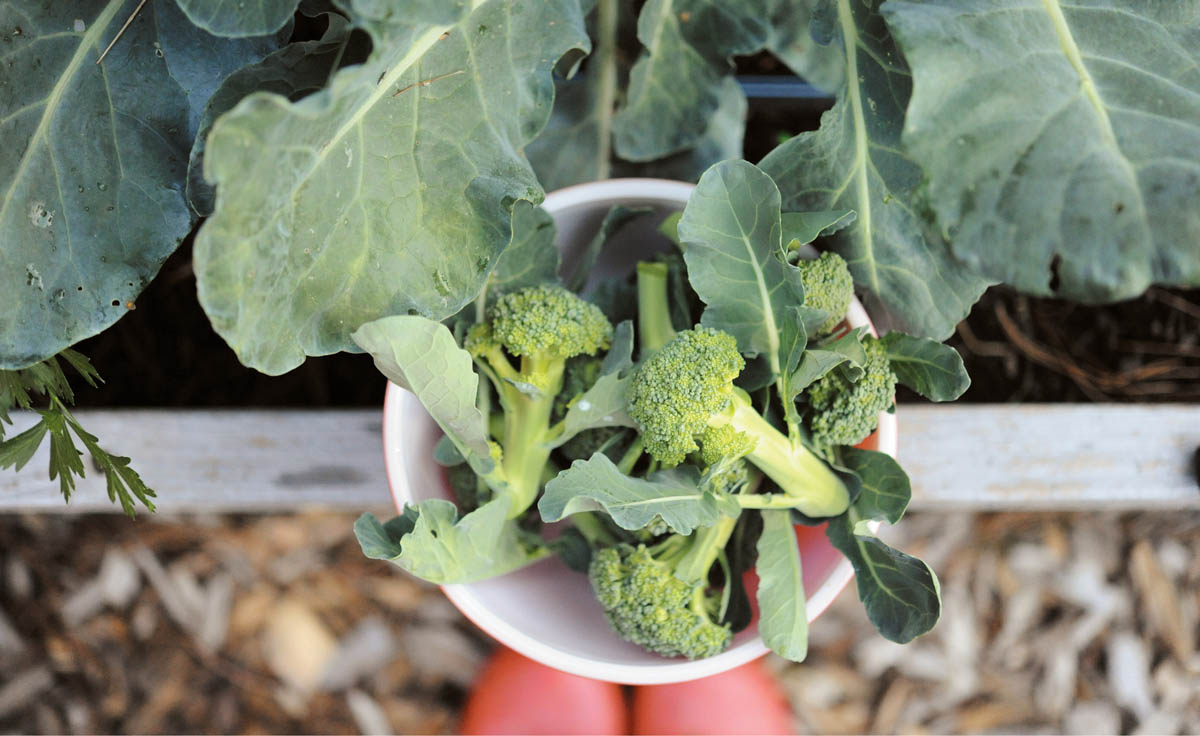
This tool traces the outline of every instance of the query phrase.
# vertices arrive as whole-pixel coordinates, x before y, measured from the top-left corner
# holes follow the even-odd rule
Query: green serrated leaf
[[[49,477],[52,481],[57,478],[60,483],[60,490],[65,500],[69,501],[75,486],[75,477],[84,477],[85,473],[81,452],[77,449],[69,433],[67,419],[61,412],[53,410],[40,412],[47,427],[50,440],[49,467]]]
[[[1200,206],[1200,34],[1200,4],[1193,0],[1172,3],[1095,1],[1072,3],[1026,0],[887,2],[883,13],[913,66],[915,83],[902,143],[928,176],[928,196],[941,228],[950,237],[955,255],[988,276],[1026,292],[1094,302],[1120,300],[1141,294],[1151,283],[1200,284]]]
[[[759,585],[756,594],[760,612],[758,631],[767,647],[777,654],[791,661],[802,662],[806,658],[808,626],[801,560],[791,516],[787,510],[765,510],[761,512],[763,527],[757,546],[757,558],[756,571],[759,578]]]
[[[962,395],[971,384],[961,357],[954,348],[934,340],[892,332],[881,338],[893,370],[902,384],[933,401],[952,401]]]
[[[394,316],[365,324],[354,333],[353,340],[373,358],[377,369],[392,382],[413,392],[477,474],[485,475],[493,470],[494,462],[490,454],[484,417],[476,405],[479,378],[473,369],[471,356],[456,344],[450,332],[444,325],[421,317]]]
[[[829,236],[828,246],[846,259],[857,285],[864,290],[865,305],[877,325],[889,323],[904,331],[946,338],[986,288],[987,282],[953,258],[947,245],[928,227],[926,217],[916,203],[916,191],[921,179],[921,169],[903,155],[899,141],[912,82],[907,67],[877,10],[881,1],[822,0],[822,10],[831,23],[831,42],[844,53],[848,84],[838,96],[834,107],[823,115],[820,130],[802,133],[776,148],[759,164],[781,187],[783,207],[789,211],[856,210],[856,223]]]
[[[870,621],[885,638],[898,643],[906,643],[930,630],[938,620],[941,606],[940,586],[936,576],[925,562],[890,547],[874,536],[858,533],[864,531],[858,522],[865,521],[852,506],[848,512],[829,521],[826,534],[832,544],[848,558],[854,567],[859,598],[863,603]]]
[[[844,447],[839,450],[839,462],[858,477],[861,489],[854,503],[855,509],[863,521],[882,520],[894,525],[903,515],[911,498],[911,486],[907,474],[895,459],[886,453],[850,447]]]
[[[28,429],[0,443],[0,468],[12,468],[17,471],[21,470],[32,458],[41,444],[49,428],[44,418]]]
[[[475,298],[510,238],[511,207],[518,200],[540,201],[543,193],[521,150],[543,127],[553,99],[552,69],[560,56],[588,45],[577,2],[554,0],[531,5],[515,0],[473,0],[468,9],[445,3],[420,3],[415,11],[378,17],[356,12],[351,19],[371,32],[375,47],[366,63],[337,71],[327,88],[294,103],[269,93],[252,93],[214,123],[205,155],[205,177],[217,184],[217,208],[197,236],[194,256],[200,300],[214,326],[246,364],[273,375],[290,370],[307,356],[354,349],[351,333],[361,325],[389,314],[417,314],[443,320]],[[451,11],[469,11],[450,24],[443,21]]]
[[[586,461],[578,460],[548,483],[537,506],[545,522],[559,521],[571,514],[588,511],[604,511],[622,528],[632,530],[644,528],[659,516],[678,534],[690,534],[696,527],[713,525],[720,517],[716,498],[701,489],[698,478],[681,471],[658,474],[649,481],[624,475],[603,453],[597,453]]]

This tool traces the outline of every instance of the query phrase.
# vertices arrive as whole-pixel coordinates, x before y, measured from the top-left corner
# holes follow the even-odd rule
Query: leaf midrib
[[[0,207],[0,223],[4,220],[12,200],[13,191],[24,176],[35,151],[41,144],[47,133],[67,90],[91,48],[98,42],[122,5],[125,0],[111,0],[83,36],[74,54],[45,101],[46,106],[38,125],[30,139],[19,163],[13,174]],[[43,39],[39,37],[34,43]]]

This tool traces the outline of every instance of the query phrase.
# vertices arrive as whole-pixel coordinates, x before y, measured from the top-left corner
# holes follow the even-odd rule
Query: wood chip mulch
[[[435,589],[361,556],[347,514],[307,513],[289,516],[144,517],[135,522],[107,515],[0,515],[0,733],[451,733],[471,680],[493,644],[460,616]],[[812,628],[809,661],[799,665],[769,659],[790,695],[802,733],[1200,733],[1200,512],[1127,514],[914,514],[886,537],[933,564],[943,581],[944,617],[933,633],[907,646],[893,645],[874,634],[851,587]]]

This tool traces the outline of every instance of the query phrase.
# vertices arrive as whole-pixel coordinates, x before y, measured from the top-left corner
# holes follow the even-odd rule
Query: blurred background
[[[0,515],[0,733],[452,733],[473,676],[493,646],[433,588],[387,566],[362,558],[348,514],[310,513],[284,516],[148,516],[133,522],[115,515]],[[1117,514],[975,514],[914,513],[889,535],[891,542],[930,561],[942,580],[943,619],[931,634],[905,647],[886,642],[868,624],[851,586],[812,627],[809,660],[801,665],[767,659],[786,687],[801,733],[1200,733],[1200,656],[1196,651],[1200,605],[1200,512]]]

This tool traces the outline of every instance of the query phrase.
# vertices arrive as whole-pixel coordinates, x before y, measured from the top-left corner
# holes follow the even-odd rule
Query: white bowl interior
[[[471,584],[442,586],[446,596],[476,625],[503,644],[548,666],[583,676],[627,684],[659,684],[684,681],[717,674],[757,658],[768,651],[752,627],[738,634],[729,650],[712,658],[695,661],[662,658],[624,641],[612,631],[592,593],[586,577],[567,568],[555,557],[498,578]],[[592,275],[611,275],[630,272],[637,260],[657,251],[662,241],[654,229],[663,216],[684,206],[693,185],[664,180],[624,179],[575,186],[550,194],[543,206],[554,217],[566,264],[589,241],[612,204],[655,207],[658,217],[639,220],[619,233],[596,265]],[[384,449],[389,481],[397,506],[428,498],[449,498],[451,494],[441,468],[432,461],[432,451],[441,431],[412,394],[389,383],[384,408]],[[807,551],[802,561],[810,622],[826,608],[852,577],[852,567],[830,545]],[[883,413],[879,430],[879,450],[895,455],[896,415]],[[869,325],[864,309],[855,301],[848,317],[852,325]]]

